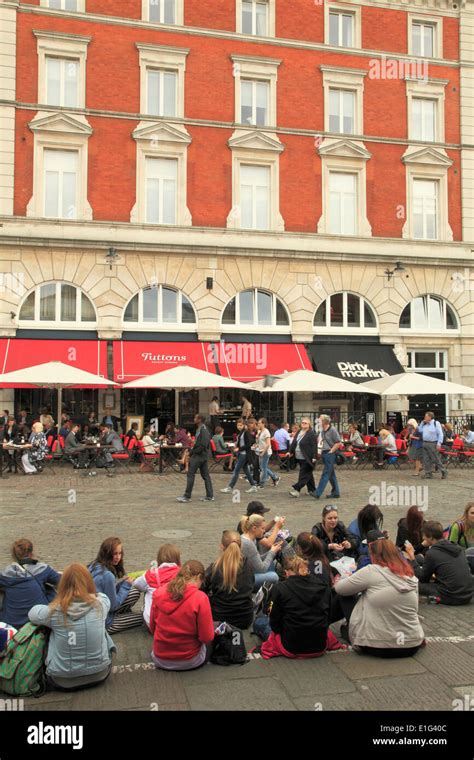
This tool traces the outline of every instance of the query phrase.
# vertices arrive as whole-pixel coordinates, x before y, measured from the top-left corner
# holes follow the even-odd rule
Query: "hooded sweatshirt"
[[[424,638],[424,633],[418,618],[418,581],[416,577],[398,576],[388,568],[372,564],[359,570],[347,579],[341,580],[335,586],[336,592],[342,596],[350,596],[362,592],[351,614],[349,625],[349,636],[352,645],[378,648],[409,648],[419,646]]]
[[[153,651],[157,658],[168,660],[190,660],[198,655],[203,644],[207,644],[214,640],[214,628],[210,604],[207,595],[193,584],[187,584],[182,600],[175,601],[171,598],[167,587],[162,587],[154,592],[150,617],[150,629],[154,636]]]
[[[411,563],[420,582],[429,582],[432,575],[435,575],[435,580],[442,602],[453,605],[469,604],[474,592],[474,577],[471,573],[463,548],[445,539],[442,539],[430,547],[425,556],[424,564],[420,567],[416,562]]]
[[[59,573],[45,563],[34,560],[28,560],[21,564],[14,562],[6,567],[0,574],[0,588],[4,593],[3,608],[1,612],[2,621],[18,629],[28,622],[28,613],[34,605],[47,604],[54,598],[55,589],[61,577]]]
[[[176,575],[180,571],[180,566],[175,563],[163,563],[156,568],[151,568],[133,582],[133,586],[137,588],[145,594],[143,616],[147,626],[150,627],[150,614],[153,595],[156,589],[167,585]]]
[[[100,593],[97,596],[98,606],[79,601],[70,603],[65,623],[63,612],[59,608],[52,610],[47,605],[37,605],[30,610],[29,618],[32,623],[49,627],[51,629],[46,660],[46,670],[48,675],[63,679],[83,677],[99,673],[107,669],[111,663],[111,651],[115,649],[113,641],[105,629],[106,616],[110,608],[110,602],[106,594]]]
[[[271,601],[270,623],[273,633],[280,634],[283,647],[292,654],[313,654],[324,651],[326,645],[327,633],[329,625],[329,614],[331,598],[331,588],[329,578],[322,575],[318,577],[313,575],[303,576],[294,575],[287,578],[285,582],[275,585],[272,590]]]
[[[104,566],[97,562],[93,562],[88,568],[93,578],[97,591],[105,594],[110,599],[110,609],[106,622],[107,626],[111,626],[113,622],[115,610],[125,601],[131,588],[130,582],[126,581],[121,581],[109,570]]]

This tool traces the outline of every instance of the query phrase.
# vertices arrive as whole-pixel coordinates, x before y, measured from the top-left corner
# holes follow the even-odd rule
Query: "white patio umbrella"
[[[118,384],[108,379],[63,363],[58,361],[53,361],[25,368],[0,375],[0,387],[7,385],[22,384],[33,385],[40,387],[58,390],[58,411],[57,422],[59,431],[62,409],[62,388],[80,386],[105,387]]]
[[[383,396],[392,395],[397,395],[402,396],[424,394],[444,395],[448,394],[463,395],[474,395],[474,388],[464,385],[428,376],[420,373],[410,372],[406,372],[385,377],[364,383],[359,386],[361,389],[376,393]]]

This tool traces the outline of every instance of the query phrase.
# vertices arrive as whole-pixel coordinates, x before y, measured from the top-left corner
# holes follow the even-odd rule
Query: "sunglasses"
[[[324,507],[323,512],[326,513],[333,511],[338,511],[338,507],[336,506],[334,506],[328,505]]]

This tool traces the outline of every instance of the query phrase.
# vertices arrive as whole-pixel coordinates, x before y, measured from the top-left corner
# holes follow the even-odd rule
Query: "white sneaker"
[[[230,487],[226,487],[222,489],[220,489],[221,494],[222,493],[232,493],[232,489]]]
[[[253,493],[258,491],[258,490],[257,486],[251,486],[250,488],[246,490],[246,493]]]
[[[300,493],[294,489],[292,489],[291,491],[290,489],[289,495],[295,498],[299,497],[300,495]]]

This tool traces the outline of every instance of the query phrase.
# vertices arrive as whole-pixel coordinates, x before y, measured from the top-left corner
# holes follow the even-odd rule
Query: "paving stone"
[[[186,699],[183,688],[175,673],[170,673],[163,671],[138,669],[134,671],[115,674],[113,672],[104,684],[92,689],[75,692],[72,698],[72,710],[104,710],[127,709],[132,706],[148,704],[150,710],[152,705],[159,709],[166,704],[186,703]]]
[[[356,691],[354,684],[345,676],[337,666],[337,661],[342,657],[352,657],[356,655],[341,653],[328,654],[313,660],[296,661],[283,658],[275,658],[269,661],[271,674],[282,682],[289,695],[293,698],[308,695],[314,695],[316,702],[321,701],[322,695]]]
[[[460,642],[455,642],[455,646],[457,647],[468,654],[472,656],[474,656],[474,640],[470,641]]]
[[[334,694],[316,695],[310,695],[302,697],[294,698],[293,701],[298,710],[315,712],[319,719],[323,718],[319,712],[334,711],[363,711],[375,709],[379,709],[372,703],[368,702],[367,698],[358,691],[354,691],[349,693]]]
[[[334,664],[339,669],[349,678],[354,680],[371,678],[390,677],[400,675],[422,674],[426,672],[425,667],[411,657],[392,660],[364,655],[359,655],[353,651],[349,653],[342,653],[334,657]]]
[[[357,686],[366,699],[368,705],[375,705],[367,709],[388,710],[452,710],[454,700],[458,695],[450,688],[444,684],[442,680],[433,674],[424,672],[416,675],[396,676],[389,678],[373,678],[366,681],[358,681]]]
[[[415,659],[420,663],[428,670],[439,676],[446,684],[454,686],[474,683],[474,657],[461,650],[454,644],[447,642],[441,643],[430,643],[422,650],[415,655]]]
[[[274,678],[263,678],[257,679],[237,679],[229,681],[225,681],[219,689],[210,689],[205,684],[199,685],[190,685],[185,688],[187,698],[192,710],[216,711],[249,710],[268,711],[279,710],[292,710],[296,709],[281,683]]]
[[[184,686],[192,685],[201,683],[214,684],[219,684],[229,681],[267,677],[273,676],[269,662],[260,658],[258,659],[253,659],[243,665],[221,666],[210,663],[194,671],[182,672],[179,675],[183,682]]]

